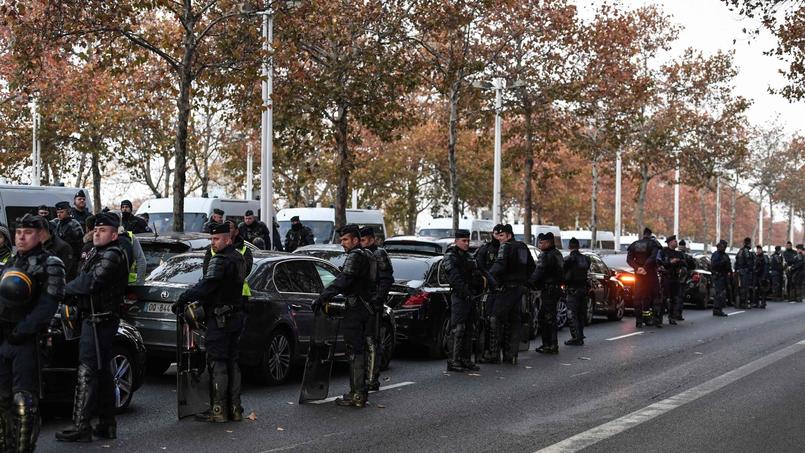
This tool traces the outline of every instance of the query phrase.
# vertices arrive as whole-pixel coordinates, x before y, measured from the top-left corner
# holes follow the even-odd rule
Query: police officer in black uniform
[[[211,234],[213,226],[218,224],[222,224],[224,221],[225,212],[222,209],[214,208],[210,219],[202,225],[202,232]]]
[[[755,258],[752,273],[752,278],[753,284],[751,300],[751,307],[756,308],[765,309],[767,304],[767,294],[769,286],[769,260],[764,251],[762,245],[756,245],[755,250]]]
[[[498,236],[500,243],[499,252],[489,273],[498,286],[498,292],[495,297],[495,303],[494,310],[490,318],[489,339],[489,363],[499,363],[499,352],[502,348],[504,363],[516,364],[522,327],[521,318],[521,308],[522,300],[527,290],[528,279],[534,268],[534,261],[527,247],[523,242],[515,240],[511,225],[506,224]]]
[[[785,249],[782,253],[784,261],[785,285],[784,292],[790,302],[795,300],[794,294],[795,294],[794,276],[792,270],[798,258],[797,250],[796,252],[791,241],[787,241]]]
[[[725,240],[721,240],[717,245],[717,249],[711,256],[711,269],[713,277],[714,293],[714,297],[713,316],[724,317],[729,316],[722,311],[727,302],[727,293],[732,266],[730,258],[725,252],[728,244]]]
[[[38,405],[40,371],[38,361],[38,336],[50,321],[64,296],[65,272],[63,263],[56,257],[52,256],[41,247],[40,232],[47,228],[45,220],[38,216],[27,215],[18,221],[15,236],[17,251],[8,262],[0,278],[0,328],[2,339],[0,345],[0,452],[34,452],[40,425]]]
[[[198,421],[213,422],[242,421],[243,408],[241,402],[241,375],[239,365],[239,342],[245,319],[243,303],[243,283],[248,273],[243,255],[234,247],[232,240],[232,227],[229,223],[213,224],[210,229],[212,254],[203,277],[196,285],[181,294],[174,310],[183,312],[189,302],[200,301],[203,308],[203,314],[196,314],[206,320],[205,344],[207,352],[207,364],[211,380],[210,393],[210,411],[195,416]]]
[[[584,335],[583,331],[587,316],[586,312],[588,296],[588,274],[591,264],[591,259],[579,251],[580,244],[576,238],[572,237],[569,241],[570,254],[565,258],[563,267],[567,308],[572,338],[566,341],[565,345],[580,346],[584,344]]]
[[[739,275],[739,294],[738,307],[747,309],[752,307],[750,306],[753,284],[753,274],[755,255],[751,249],[751,239],[747,237],[743,242],[744,245],[736,255],[735,270]]]
[[[56,204],[56,208],[57,218],[51,221],[56,226],[55,235],[62,239],[72,247],[74,257],[79,256],[82,249],[84,232],[83,228],[79,222],[70,216],[70,206],[68,202],[61,201]]]
[[[493,227],[492,234],[492,239],[479,247],[476,251],[474,256],[480,270],[489,278],[492,278],[489,274],[499,252],[500,245],[499,236],[503,230],[503,224],[498,224]],[[484,331],[488,333],[490,331],[489,322],[494,310],[494,304],[496,291],[488,291],[482,303],[482,306],[479,312]],[[490,345],[488,339],[483,344],[483,351],[476,351],[476,356],[480,357],[479,362],[484,363],[488,361],[493,361],[489,347]]]
[[[113,341],[120,322],[120,306],[125,293],[128,277],[128,262],[118,240],[119,217],[111,212],[96,216],[93,240],[94,247],[77,277],[67,284],[65,304],[78,306],[82,322],[81,338],[79,344],[79,361],[73,411],[73,426],[56,434],[56,440],[74,442],[90,442],[93,436],[108,439],[116,439],[115,400],[115,389],[111,366]],[[99,422],[94,428],[90,424],[94,411],[97,411]]]
[[[347,254],[342,271],[312,304],[314,312],[322,309],[334,296],[341,294],[347,297],[347,307],[341,325],[350,366],[350,392],[337,399],[336,404],[342,406],[364,407],[367,402],[368,393],[365,376],[366,366],[365,348],[372,311],[372,305],[377,289],[377,267],[373,254],[360,248],[360,230],[357,225],[347,224],[339,230],[340,242]]]
[[[671,235],[666,240],[667,246],[658,251],[657,260],[661,277],[661,291],[663,304],[659,306],[659,310],[654,313],[654,326],[661,326],[663,321],[663,311],[666,306],[668,307],[668,316],[669,324],[676,325],[678,320],[683,320],[682,314],[683,306],[683,276],[687,276],[687,262],[685,258],[685,254],[677,250],[678,242],[675,235]]]
[[[120,205],[121,217],[121,223],[125,230],[133,233],[134,234],[138,234],[152,232],[146,221],[142,218],[133,214],[133,206],[130,200],[123,200]]]
[[[246,210],[244,216],[244,221],[239,224],[238,227],[240,236],[245,240],[264,250],[269,248],[270,238],[271,233],[265,223],[256,218],[252,210]],[[275,246],[275,250],[282,251],[282,245],[280,244],[274,244]],[[280,247],[276,248],[277,245]]]
[[[538,235],[538,245],[541,252],[530,280],[531,285],[540,290],[539,326],[542,338],[542,345],[536,348],[536,352],[548,354],[558,354],[558,331],[556,323],[558,301],[561,296],[561,287],[564,274],[564,260],[560,252],[555,246],[553,233],[550,232]]]
[[[379,390],[380,359],[383,352],[383,345],[380,330],[382,317],[388,295],[394,282],[392,263],[386,251],[377,245],[374,229],[370,227],[365,227],[360,229],[361,241],[361,247],[371,253],[376,261],[377,271],[377,288],[375,297],[371,304],[373,311],[370,321],[369,329],[370,335],[366,338],[367,356],[366,364],[367,386],[369,391]]]
[[[775,251],[770,257],[769,262],[769,266],[771,285],[771,296],[777,299],[782,299],[782,291],[783,275],[785,264],[782,253],[781,246],[775,246]]]
[[[66,272],[66,280],[70,281],[76,276],[78,269],[78,259],[73,254],[73,248],[55,234],[55,225],[48,223],[48,228],[41,229],[40,238],[43,248],[52,255],[58,257],[64,264]]]
[[[660,312],[662,302],[658,300],[659,278],[658,280],[656,256],[661,246],[652,236],[652,232],[649,228],[645,228],[641,239],[632,243],[627,250],[627,263],[635,270],[635,293],[633,298],[635,311],[636,327],[641,328],[643,324],[651,321],[652,313],[652,306]]]
[[[315,243],[314,236],[310,228],[302,224],[298,216],[293,216],[291,219],[291,227],[286,234],[285,251],[289,252],[289,253],[302,246],[311,245]]]
[[[476,371],[480,369],[472,360],[472,340],[477,319],[476,306],[472,297],[479,295],[483,290],[483,278],[473,256],[468,252],[470,240],[470,232],[466,230],[456,230],[454,243],[448,247],[441,264],[451,288],[451,351],[447,361],[447,371],[453,371],[462,372],[466,370]]]
[[[86,225],[86,220],[91,214],[86,206],[86,194],[83,189],[77,192],[74,197],[74,207],[71,208],[70,213],[71,217],[78,221],[84,230],[88,229]]]

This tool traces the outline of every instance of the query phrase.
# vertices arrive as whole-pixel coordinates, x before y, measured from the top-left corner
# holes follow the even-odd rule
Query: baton
[[[94,346],[95,346],[98,369],[99,373],[102,368],[102,362],[100,352],[98,336],[97,329],[97,321],[95,315],[93,296],[90,296],[91,319],[92,329],[94,340]]]

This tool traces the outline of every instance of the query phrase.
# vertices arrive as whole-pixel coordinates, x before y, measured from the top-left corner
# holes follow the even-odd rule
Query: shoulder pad
[[[64,298],[66,273],[64,263],[58,257],[50,256],[45,260],[45,267],[47,275],[46,286],[46,292],[52,296],[60,300]]]
[[[366,256],[361,249],[355,249],[352,250],[348,253],[345,261],[343,267],[342,273],[347,275],[351,275],[356,276],[360,274],[363,260]]]
[[[227,259],[225,255],[220,253],[212,255],[207,268],[207,271],[204,276],[205,279],[215,280],[225,278],[226,270],[226,263]]]
[[[382,248],[378,248],[374,253],[377,260],[379,271],[391,271],[392,267],[389,256],[386,251]]]

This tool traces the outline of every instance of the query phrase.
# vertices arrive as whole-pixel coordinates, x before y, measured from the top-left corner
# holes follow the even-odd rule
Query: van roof
[[[305,220],[314,221],[335,221],[335,208],[313,208],[288,208],[279,210],[276,215],[277,221],[288,221],[294,216],[299,216],[303,224]],[[370,224],[375,224],[384,225],[383,212],[379,210],[364,209],[346,209],[347,223]]]
[[[476,219],[463,219],[459,219],[459,228],[464,229],[471,230],[475,229],[483,231],[491,231],[494,226],[494,222],[490,220]],[[438,228],[452,228],[453,220],[450,216],[443,218],[435,218],[433,219],[420,229]]]
[[[551,232],[555,235],[560,235],[561,231],[558,226],[550,225],[532,225],[531,227],[532,235],[535,234],[547,232]],[[514,234],[524,234],[524,224],[520,223],[512,225],[512,227]]]
[[[569,239],[573,237],[581,240],[583,239],[592,240],[592,232],[589,230],[574,230],[572,231],[564,231],[562,235],[564,239]],[[598,230],[597,233],[597,240],[602,241],[607,241],[611,240],[614,241],[614,234],[612,231]]]
[[[186,197],[184,200],[184,208],[185,212],[202,212],[206,213],[210,212],[214,207],[218,207],[222,203],[230,204],[235,203],[244,205],[244,213],[246,208],[256,203],[259,207],[259,201],[251,200],[214,198],[192,197]],[[137,214],[146,212],[150,213],[161,212],[173,212],[173,198],[155,198],[144,201],[137,210]],[[242,215],[242,212],[231,213],[227,212],[227,214]]]

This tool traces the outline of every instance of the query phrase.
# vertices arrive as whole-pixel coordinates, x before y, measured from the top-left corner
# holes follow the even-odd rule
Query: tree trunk
[[[730,220],[728,238],[729,246],[732,247],[734,246],[734,233],[736,220],[737,210],[737,188],[733,187],[732,192],[730,208]]]
[[[768,226],[768,233],[767,238],[765,242],[770,245],[774,244],[773,232],[774,215],[772,198],[771,194],[768,195],[770,211]]]
[[[164,188],[164,192],[162,196],[164,198],[168,198],[170,195],[171,181],[171,177],[172,171],[170,167],[170,161],[171,157],[172,157],[170,153],[165,153],[163,156],[163,162],[165,175]]]
[[[649,180],[649,168],[647,163],[644,162],[640,164],[640,174],[641,176],[637,201],[637,205],[635,209],[635,217],[637,228],[637,234],[641,235],[645,227],[644,218],[645,213],[644,210]]]
[[[792,240],[793,242],[793,236],[795,231],[794,220],[794,212],[793,207],[789,207],[788,220],[788,229],[786,235],[786,240]]]
[[[709,226],[707,216],[708,211],[707,206],[706,199],[707,191],[703,188],[699,190],[702,220],[701,224],[702,228],[699,232],[700,236],[700,240],[705,243],[708,243],[709,233]]]
[[[408,181],[406,196],[406,213],[405,235],[416,235],[416,220],[418,213],[418,205],[417,201],[418,189],[418,181],[414,178]]]
[[[534,160],[532,111],[530,99],[526,91],[524,90],[523,98],[524,116],[526,139],[525,161],[523,179],[524,177],[524,218],[523,222],[524,228],[524,242],[528,244],[533,243],[532,232],[532,220],[533,216],[532,197],[532,187]]]
[[[76,178],[75,187],[80,188],[82,187],[82,183],[84,178],[84,173],[86,169],[87,153],[82,153],[81,156],[78,172]]]
[[[336,228],[340,228],[346,224],[346,209],[348,201],[349,191],[349,182],[352,166],[348,143],[348,122],[347,111],[345,107],[340,107],[335,126],[336,126],[335,136],[337,151],[338,185],[336,190],[335,217]]]
[[[185,195],[188,125],[191,107],[191,95],[192,75],[190,69],[190,61],[192,53],[186,44],[180,81],[180,90],[177,105],[178,114],[176,130],[175,159],[175,172],[173,184],[173,212],[174,216],[173,231],[184,232],[184,201]]]
[[[452,211],[452,227],[454,231],[458,230],[460,217],[459,210],[459,202],[458,198],[459,184],[457,169],[456,154],[457,133],[458,111],[457,113],[459,96],[458,83],[454,83],[450,93],[449,118],[448,155],[449,164],[450,186],[451,195],[450,199]]]
[[[101,174],[99,160],[99,151],[93,144],[93,148],[91,152],[91,168],[93,192],[93,213],[98,214],[101,209]]]
[[[592,166],[592,180],[591,203],[591,244],[590,242],[591,249],[596,249],[597,241],[597,201],[599,177],[598,172],[598,159],[597,157],[593,159]]]

